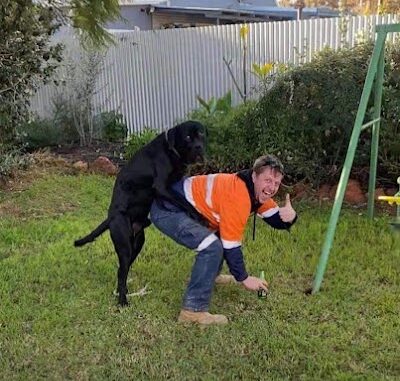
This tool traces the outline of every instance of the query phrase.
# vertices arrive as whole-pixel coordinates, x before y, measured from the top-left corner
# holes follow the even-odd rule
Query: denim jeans
[[[223,256],[223,248],[220,239],[211,231],[204,226],[190,218],[186,213],[176,206],[168,202],[164,201],[162,206],[156,201],[154,201],[150,213],[150,218],[153,224],[162,232],[180,244],[186,247],[197,251],[197,253],[194,264],[192,268],[191,278],[186,290],[183,301],[183,308],[192,311],[208,311],[209,306],[215,279],[221,269]]]

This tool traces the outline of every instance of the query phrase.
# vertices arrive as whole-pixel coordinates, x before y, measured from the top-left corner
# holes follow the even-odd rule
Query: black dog
[[[92,241],[108,229],[119,259],[118,280],[117,291],[119,295],[119,305],[127,305],[127,277],[130,267],[140,252],[145,241],[144,228],[151,224],[147,217],[153,200],[156,196],[174,203],[184,208],[192,217],[199,219],[198,213],[183,197],[179,198],[168,190],[168,185],[182,178],[188,164],[203,160],[205,139],[205,129],[202,124],[192,121],[188,121],[174,127],[159,135],[148,144],[137,152],[117,176],[107,219],[88,235],[74,242],[75,246],[81,246]]]

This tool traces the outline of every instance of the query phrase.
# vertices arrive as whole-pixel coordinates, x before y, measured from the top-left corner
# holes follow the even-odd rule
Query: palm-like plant
[[[120,10],[118,0],[33,0],[34,3],[55,8],[61,20],[65,24],[69,24],[82,32],[82,40],[87,43],[97,46],[105,45],[112,42],[112,36],[104,29],[104,25],[108,22],[120,18]]]

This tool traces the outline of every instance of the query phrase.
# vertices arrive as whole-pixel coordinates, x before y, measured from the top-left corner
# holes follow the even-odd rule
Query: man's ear
[[[252,180],[254,184],[256,180],[256,174],[253,170],[252,173]]]

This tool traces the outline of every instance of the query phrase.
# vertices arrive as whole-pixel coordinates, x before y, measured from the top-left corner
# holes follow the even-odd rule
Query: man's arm
[[[267,223],[272,227],[278,229],[284,229],[289,230],[292,225],[297,221],[297,215],[291,204],[290,197],[287,193],[285,205],[282,207],[276,208],[270,213],[266,212],[263,216],[263,220]]]
[[[261,289],[268,291],[268,284],[265,280],[257,278],[258,277],[249,276],[246,271],[242,251],[240,246],[230,249],[224,249],[224,258],[232,275],[234,276],[235,280],[239,282],[247,289],[253,291],[257,291]]]
[[[247,278],[248,274],[246,270],[242,251],[240,246],[234,248],[228,249],[224,248],[224,253],[223,251],[224,258],[228,266],[230,272],[234,277],[236,281],[241,282]]]

